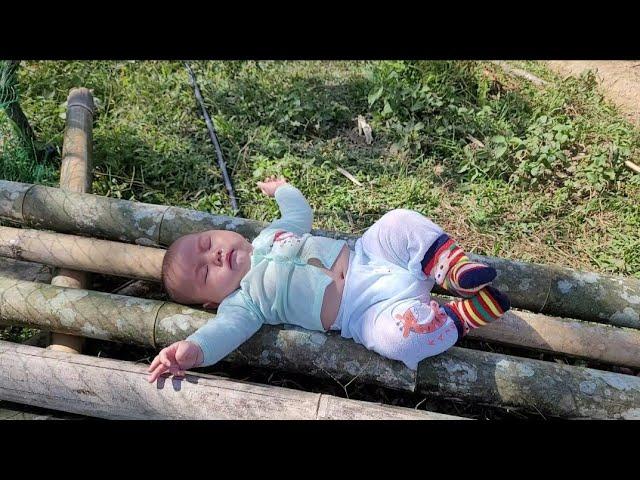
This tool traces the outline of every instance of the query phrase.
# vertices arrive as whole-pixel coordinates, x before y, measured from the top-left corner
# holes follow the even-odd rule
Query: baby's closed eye
[[[206,283],[208,279],[209,270],[209,266],[208,264],[204,264],[202,269],[203,273],[201,277],[202,279],[202,283]]]

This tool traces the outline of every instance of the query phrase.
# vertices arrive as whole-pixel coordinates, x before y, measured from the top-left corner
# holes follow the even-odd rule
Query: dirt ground
[[[640,127],[640,60],[630,61],[577,61],[573,60],[569,61],[547,61],[548,66],[561,75],[572,75],[577,76],[585,70],[594,70],[607,97],[613,103],[619,106],[621,110],[636,126]]]

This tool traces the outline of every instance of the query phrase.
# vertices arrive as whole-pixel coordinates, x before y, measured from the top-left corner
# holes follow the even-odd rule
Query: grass
[[[271,174],[283,174],[304,192],[315,211],[314,227],[361,233],[387,210],[400,207],[414,209],[435,219],[470,252],[640,278],[640,176],[623,167],[625,159],[637,160],[640,146],[638,131],[599,93],[593,74],[563,80],[538,62],[514,62],[550,82],[545,88],[508,76],[489,62],[196,62],[192,64],[217,131],[241,209],[233,213],[215,159],[215,153],[181,62],[116,61],[112,62],[25,62],[19,72],[21,104],[42,143],[57,146],[59,156],[43,166],[21,149],[4,115],[0,113],[0,178],[53,185],[58,182],[66,96],[74,85],[92,88],[98,105],[94,126],[94,193],[113,197],[180,206],[268,221],[277,215],[276,203],[260,195],[254,183]],[[374,143],[368,146],[356,130],[356,116],[363,115],[373,128]],[[358,188],[335,168],[344,168],[364,184]]]
[[[534,61],[523,65],[553,83],[543,88],[506,76],[492,64],[480,62],[200,62],[193,65],[218,133],[239,200],[240,211],[232,213],[206,129],[181,62],[28,62],[20,69],[21,102],[41,141],[61,147],[66,95],[71,87],[82,84],[93,89],[98,105],[94,131],[94,191],[98,194],[268,220],[278,214],[275,203],[260,196],[254,181],[273,173],[286,175],[306,194],[316,213],[314,226],[360,233],[386,211],[398,207],[415,209],[431,217],[459,239],[468,251],[542,263],[559,264],[607,273],[640,276],[638,196],[640,177],[624,168],[624,159],[638,157],[638,132],[598,93],[594,76],[562,80]],[[35,164],[13,141],[6,120],[0,115],[2,178],[48,184],[58,182],[58,164]],[[373,127],[375,142],[368,146],[355,130],[355,118],[362,113]],[[358,188],[335,169],[340,165],[365,184]]]

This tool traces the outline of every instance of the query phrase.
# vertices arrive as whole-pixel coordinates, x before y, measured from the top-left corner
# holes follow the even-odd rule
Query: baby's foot
[[[501,317],[504,313],[510,309],[510,301],[506,295],[493,287],[488,286],[479,291],[478,294],[468,299],[452,301],[443,306],[444,310],[454,321],[459,330],[464,336],[471,328],[477,328],[492,322]]]
[[[424,275],[434,277],[437,284],[449,291],[464,297],[471,297],[495,279],[497,273],[494,268],[480,263],[471,261],[460,247],[444,233],[434,243],[426,253],[422,262]]]

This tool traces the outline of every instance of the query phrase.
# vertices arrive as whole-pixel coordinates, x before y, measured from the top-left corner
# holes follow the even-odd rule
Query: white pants
[[[342,337],[349,338],[386,357],[404,362],[408,367],[415,370],[422,359],[439,354],[454,345],[458,338],[458,331],[453,321],[431,300],[430,293],[435,281],[423,273],[421,263],[426,252],[436,239],[444,233],[441,228],[425,217],[415,211],[399,209],[388,212],[372,225],[356,243],[355,248],[351,253],[340,309],[333,329],[340,329]]]

